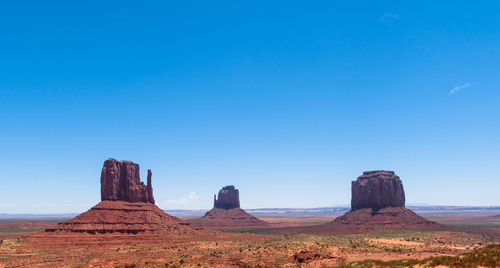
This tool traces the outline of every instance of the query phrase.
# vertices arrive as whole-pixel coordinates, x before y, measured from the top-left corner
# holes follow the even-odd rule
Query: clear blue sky
[[[233,184],[240,189],[242,208],[331,206],[350,203],[350,182],[366,170],[381,169],[394,170],[403,180],[408,202],[450,205],[500,205],[500,1],[104,1],[12,1],[0,7],[0,162],[1,176],[0,213],[33,213],[81,212],[100,201],[99,179],[103,161],[110,157],[140,163],[143,181],[147,170],[152,168],[155,197],[160,208],[206,209],[211,207],[213,195],[224,185]]]

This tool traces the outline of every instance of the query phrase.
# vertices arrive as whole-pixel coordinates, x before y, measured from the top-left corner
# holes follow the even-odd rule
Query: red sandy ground
[[[138,234],[123,232],[103,233],[69,233],[75,235],[61,242],[63,235],[52,240],[53,244],[47,243],[34,243],[32,238],[40,233],[17,239],[5,239],[0,245],[0,267],[24,267],[28,266],[49,267],[71,266],[76,267],[122,267],[126,265],[149,266],[170,264],[192,266],[200,265],[207,266],[225,265],[230,266],[254,265],[269,266],[296,266],[300,264],[312,267],[331,266],[366,259],[390,260],[412,258],[420,259],[432,256],[455,255],[466,252],[466,244],[486,244],[499,241],[500,237],[499,233],[473,233],[456,230],[420,230],[396,229],[363,233],[316,233],[318,226],[312,226],[313,221],[305,217],[267,217],[273,227],[255,229],[258,234],[244,232],[240,229],[233,229],[239,233],[218,232],[206,230],[199,230],[189,235],[176,235],[164,240],[143,239],[149,235],[154,236],[155,232]],[[276,228],[277,225],[284,227],[301,225],[302,232],[281,233],[285,228]],[[329,222],[333,217],[314,217],[314,222]]]

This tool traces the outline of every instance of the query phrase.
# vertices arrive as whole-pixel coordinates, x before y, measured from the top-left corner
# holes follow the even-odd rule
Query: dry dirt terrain
[[[373,265],[364,260],[398,261],[398,263],[377,263],[382,266],[399,266],[428,258],[435,257],[442,261],[443,256],[455,256],[458,261],[468,258],[468,253],[499,242],[500,236],[497,228],[484,229],[458,230],[384,230],[373,231],[366,233],[314,233],[313,228],[308,232],[308,227],[331,221],[332,217],[281,217],[265,217],[272,226],[265,228],[229,228],[214,230],[217,235],[182,241],[170,241],[155,243],[134,240],[134,234],[122,235],[116,244],[105,234],[82,234],[98,242],[85,244],[69,243],[59,245],[35,245],[30,242],[29,230],[36,231],[53,226],[52,222],[1,222],[0,227],[1,241],[0,248],[0,267],[59,267],[63,266],[76,267],[137,267],[202,266],[206,267],[221,266],[270,266],[293,267],[297,266],[316,267],[330,266],[361,267]],[[460,215],[458,219],[462,225],[479,221],[482,224],[495,225],[495,218],[489,218],[493,221],[485,224],[486,217],[479,218]],[[481,254],[496,262],[495,266],[500,266],[500,256],[490,256],[492,251],[488,249],[488,253]],[[294,226],[306,231],[299,233],[285,231]],[[108,240],[102,244],[96,237]],[[451,220],[449,214],[446,220]]]

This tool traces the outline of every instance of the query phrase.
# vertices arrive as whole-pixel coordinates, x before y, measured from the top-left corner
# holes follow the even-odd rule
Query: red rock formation
[[[229,186],[226,186],[221,189],[218,194],[218,198],[214,197],[214,208],[209,211],[201,218],[190,220],[190,223],[207,227],[251,227],[266,226],[269,224],[251,215],[240,208],[239,195],[239,191],[232,185]]]
[[[189,225],[189,224],[177,218],[165,213],[155,205],[150,203],[118,201],[102,201],[86,212],[79,215],[72,219],[58,223],[54,228],[46,229],[46,232],[59,232],[82,233],[94,234],[117,233],[135,234],[149,232],[167,232],[171,229],[178,229],[180,225]]]
[[[223,187],[223,188],[219,191],[217,200],[214,195],[214,208],[229,209],[235,208],[239,208],[240,207],[239,196],[239,191],[232,185],[231,185]]]
[[[206,227],[261,227],[270,225],[266,222],[261,220],[239,208],[225,209],[218,208],[214,208],[209,211],[201,218],[193,219],[189,221],[191,224]]]
[[[152,176],[152,172],[149,168],[148,170],[147,183],[147,189],[148,199],[149,203],[155,204],[155,201],[153,195],[152,183],[151,180]]]
[[[405,207],[405,196],[402,183],[398,176],[395,175],[393,171],[384,171],[380,170],[378,171],[371,171],[363,172],[363,175],[358,177],[357,180],[352,182],[351,210],[355,210],[365,208],[371,208],[376,210],[388,207]]]
[[[352,182],[352,189],[351,210],[337,218],[327,225],[335,227],[334,229],[351,231],[364,231],[379,228],[401,228],[430,229],[438,227],[437,223],[418,215],[405,207],[405,197],[402,182],[399,177],[395,175],[393,171],[367,171],[357,178],[357,180]]]
[[[27,237],[29,243],[37,247],[40,246],[60,247],[65,248],[77,245],[96,245],[135,244],[170,243],[184,241],[189,241],[195,239],[205,239],[215,236],[213,232],[199,228],[173,216],[169,215],[152,203],[119,201],[102,201],[86,212],[81,214],[70,220],[58,223],[56,226],[49,228],[44,231],[32,234]]]
[[[200,237],[212,236],[213,233],[191,225],[182,220],[167,214],[154,204],[153,191],[151,183],[152,172],[148,170],[147,187],[139,179],[139,165],[129,161],[117,161],[113,159],[109,159],[104,162],[101,177],[101,202],[86,212],[81,214],[70,220],[58,223],[55,227],[49,228],[44,231],[29,236],[30,240],[34,243],[66,246],[66,244],[81,243],[118,244],[122,243],[139,242],[149,243],[149,242],[186,240],[195,236]]]
[[[106,200],[115,201],[119,200],[133,202],[145,202],[154,203],[154,199],[152,191],[151,178],[151,171],[148,169],[148,185],[146,186],[140,180],[139,169],[139,165],[130,161],[118,161],[112,158],[110,158],[104,162],[104,163],[101,175],[101,200],[104,201]]]
[[[368,230],[376,228],[399,228],[422,229],[431,229],[437,227],[437,223],[427,219],[404,207],[386,207],[386,208],[375,210],[371,208],[365,208],[352,211],[352,210],[339,217],[335,218],[333,222],[340,225],[346,225],[353,230]]]

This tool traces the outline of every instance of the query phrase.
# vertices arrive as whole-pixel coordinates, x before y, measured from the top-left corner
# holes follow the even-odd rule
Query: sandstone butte
[[[261,227],[268,226],[268,223],[259,219],[240,208],[239,194],[239,190],[232,185],[230,185],[222,188],[219,192],[217,198],[214,194],[214,207],[203,216],[200,218],[194,219],[190,221],[192,224],[207,227]]]
[[[104,201],[108,200],[111,201],[123,201],[134,202],[155,203],[153,195],[151,180],[152,174],[151,170],[148,170],[147,182],[147,186],[140,180],[139,169],[139,165],[130,161],[117,161],[114,159],[109,159],[104,162],[101,174],[101,200]]]
[[[185,240],[195,236],[199,238],[213,236],[213,232],[201,229],[166,213],[155,205],[151,180],[152,172],[148,169],[147,186],[141,181],[139,175],[139,165],[130,161],[120,161],[110,158],[104,162],[101,177],[101,202],[85,212],[72,219],[58,223],[55,227],[29,236],[28,239],[35,244],[65,245],[77,242],[82,243],[110,244],[117,243],[135,243],[139,242],[146,243],[166,241],[172,242]]]
[[[366,171],[354,181],[352,182],[351,189],[352,194],[351,199],[351,210],[339,217],[333,220],[330,224],[336,225],[340,228],[355,230],[367,230],[377,228],[404,228],[427,229],[439,227],[437,223],[418,215],[405,207],[405,196],[402,182],[398,176],[392,171],[376,170],[378,171]]]

